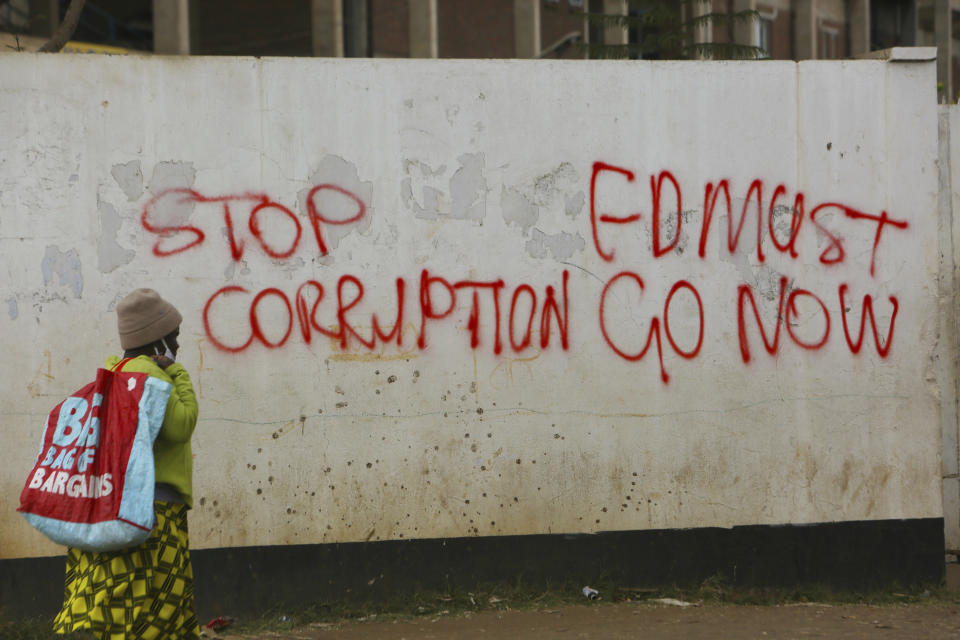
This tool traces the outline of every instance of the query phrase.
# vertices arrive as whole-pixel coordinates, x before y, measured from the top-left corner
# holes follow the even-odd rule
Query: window
[[[774,9],[761,9],[757,11],[758,15],[754,23],[754,33],[753,44],[764,51],[757,57],[768,58],[772,57],[772,48],[773,44],[772,39],[774,21],[776,20],[778,12]]]
[[[755,38],[756,46],[763,50],[761,57],[770,58],[771,46],[772,20],[761,17],[756,20],[756,34]]]
[[[839,42],[839,30],[832,27],[821,26],[819,36],[819,53],[818,58],[823,59],[836,59],[841,57]]]

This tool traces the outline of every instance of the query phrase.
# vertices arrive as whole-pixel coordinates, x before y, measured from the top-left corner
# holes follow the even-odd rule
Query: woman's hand
[[[165,370],[174,363],[174,360],[164,355],[154,355],[150,357],[164,370]]]

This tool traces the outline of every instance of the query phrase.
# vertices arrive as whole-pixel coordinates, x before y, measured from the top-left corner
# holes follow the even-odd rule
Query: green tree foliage
[[[622,59],[631,58],[690,59],[702,57],[716,59],[751,59],[765,57],[768,53],[759,47],[733,42],[733,26],[737,23],[751,23],[759,17],[755,10],[736,10],[714,11],[711,0],[628,0],[628,15],[618,15],[587,12],[586,18],[589,25],[602,29],[615,28],[626,29],[630,35],[629,44],[607,44],[591,42],[581,45],[591,58]],[[699,42],[695,36],[701,26],[711,30],[718,26],[727,28],[729,42]],[[702,9],[698,16],[696,9]]]

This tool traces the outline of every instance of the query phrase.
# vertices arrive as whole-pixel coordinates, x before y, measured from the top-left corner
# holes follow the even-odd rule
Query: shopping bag
[[[171,388],[170,384],[142,373],[119,371],[125,359],[112,370],[98,369],[96,379],[71,395],[53,409],[46,422],[40,452],[21,493],[19,510],[34,527],[59,544],[90,551],[105,551],[136,546],[147,538],[154,525],[154,471],[153,444],[161,428]]]

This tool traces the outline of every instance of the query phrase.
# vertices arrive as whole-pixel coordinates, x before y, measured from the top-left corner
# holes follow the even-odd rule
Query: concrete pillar
[[[437,0],[409,0],[409,49],[411,58],[437,58],[439,53],[437,18]]]
[[[371,8],[369,0],[352,0],[340,3],[343,11],[344,57],[372,57]]]
[[[158,54],[181,55],[189,55],[191,51],[190,0],[153,0],[153,16],[154,52]]]
[[[798,60],[809,59],[814,59],[818,58],[817,43],[817,37],[816,10],[817,0],[809,0],[805,2],[794,3],[794,58]]]
[[[869,52],[871,47],[870,38],[870,0],[850,0],[849,9],[849,53],[852,58]]]
[[[311,6],[313,55],[319,57],[344,57],[343,9],[343,0],[311,0]]]
[[[514,12],[514,24],[515,58],[537,58],[541,51],[540,4],[540,0],[514,0],[513,4]]]
[[[713,26],[709,23],[696,26],[693,31],[693,45],[712,42],[713,37]],[[692,12],[693,17],[697,17],[713,12],[712,2],[700,2],[698,1],[691,4]],[[698,59],[708,59],[709,56],[699,52],[694,56]]]
[[[583,59],[590,59],[590,52],[589,45],[591,41],[590,32],[591,31],[590,22],[587,18],[587,16],[590,11],[590,0],[584,0],[582,11],[583,14],[581,42],[585,45],[583,51]]]
[[[935,0],[934,7],[935,40],[937,48],[937,73],[938,81],[942,86],[939,98],[948,103],[956,101],[954,91],[958,88],[952,87],[952,27],[951,4],[950,0]]]
[[[609,45],[623,45],[629,43],[629,33],[627,28],[613,25],[604,28],[604,44]],[[603,13],[606,15],[628,15],[628,4],[626,0],[603,0]]]
[[[740,45],[757,46],[757,28],[756,19],[742,21],[735,21],[733,26],[734,42]],[[732,0],[733,12],[739,12],[749,10],[756,10],[756,0]],[[804,1],[803,5],[807,0]]]

